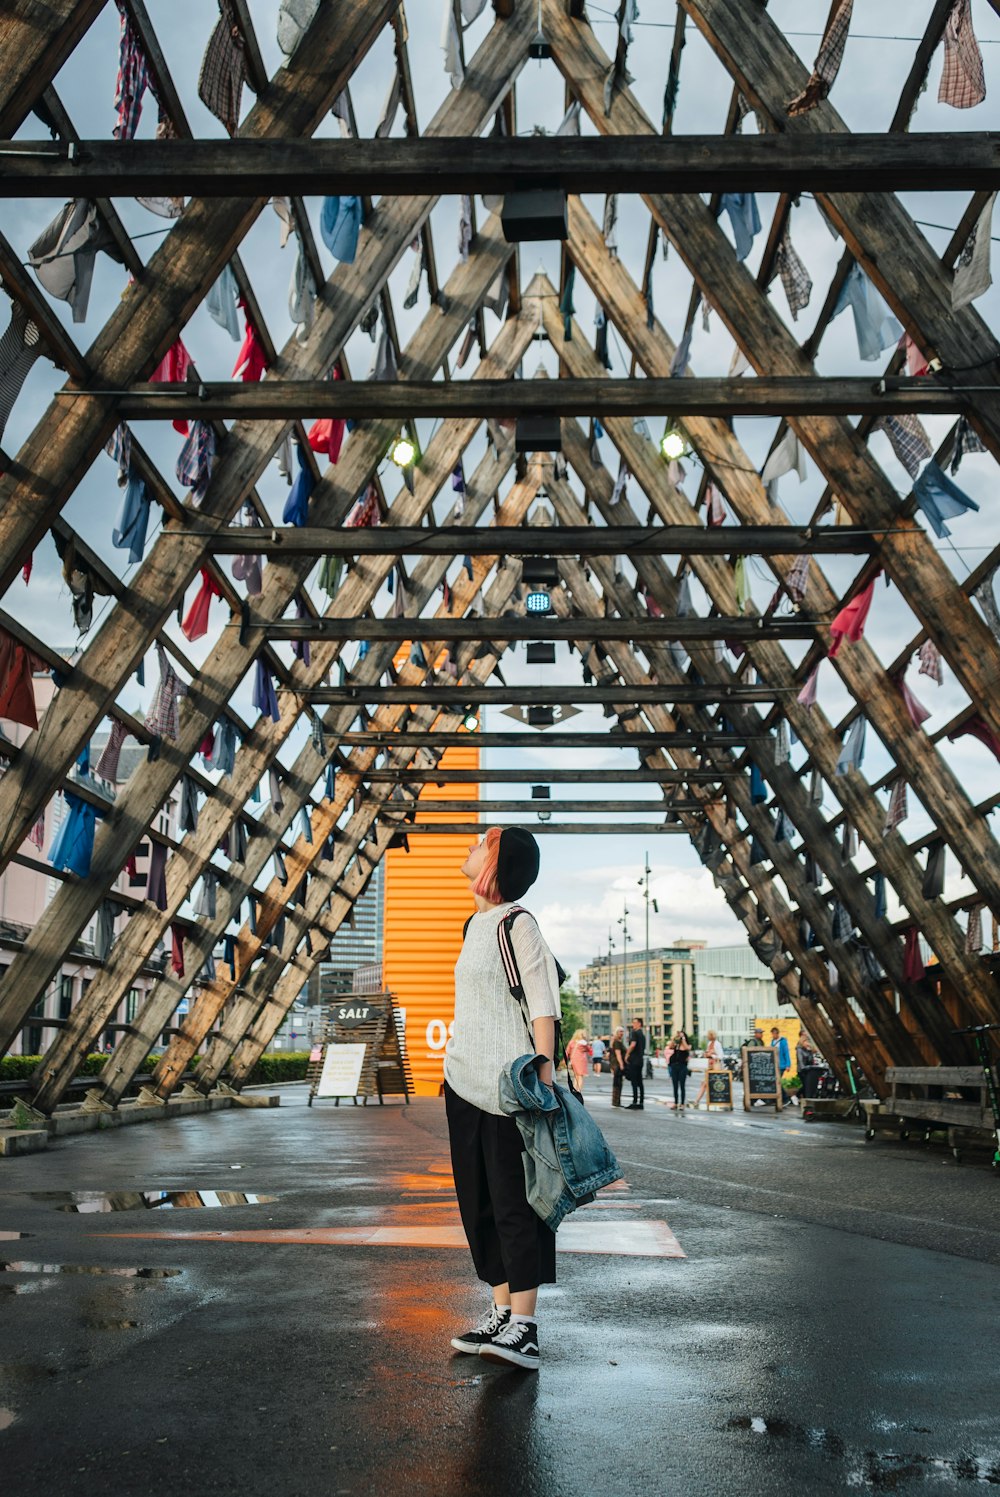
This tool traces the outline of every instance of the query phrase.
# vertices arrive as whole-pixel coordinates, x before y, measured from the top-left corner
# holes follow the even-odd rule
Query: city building
[[[736,1048],[753,1030],[755,1020],[761,1016],[778,1014],[778,989],[770,969],[761,962],[747,942],[733,945],[702,948],[694,956],[694,971],[698,997],[698,1010],[702,1036],[713,1028],[726,1048]]]
[[[367,976],[359,978],[358,974],[381,964],[382,958],[384,919],[384,864],[380,862],[376,867],[368,887],[356,902],[350,915],[341,925],[331,942],[328,957],[317,970],[309,986],[308,1002],[326,1004],[343,994],[360,990],[357,983],[367,981]]]
[[[592,1034],[608,1034],[618,1025],[628,1026],[632,1018],[638,1016],[644,1018],[651,1045],[661,1047],[673,1032],[681,1027],[694,1036],[698,1031],[699,1018],[694,960],[703,943],[695,941],[678,941],[673,946],[639,950],[597,958],[579,971],[579,992],[588,1016],[588,1026]]]

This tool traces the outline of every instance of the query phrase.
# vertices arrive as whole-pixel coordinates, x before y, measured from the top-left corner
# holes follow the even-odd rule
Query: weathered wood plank
[[[1000,171],[1000,136],[977,132],[892,135],[831,132],[796,135],[686,135],[618,137],[487,137],[468,140],[458,153],[450,140],[437,138],[274,140],[85,140],[69,159],[63,142],[4,140],[0,171],[0,196],[16,198],[175,195],[203,197],[340,194],[390,196],[473,193],[503,194],[529,181],[577,193],[662,191],[666,182],[675,193],[750,191],[792,193],[825,192],[973,191],[992,188]]]
[[[0,138],[10,138],[17,132],[65,61],[104,7],[106,0],[10,0],[0,15],[0,56],[3,60],[3,71],[0,77]]]
[[[549,749],[583,749],[616,747],[640,749],[660,746],[660,737],[656,734],[622,735],[616,732],[545,732],[543,739],[524,732],[439,731],[425,732],[411,731],[408,725],[399,731],[386,733],[376,731],[344,732],[339,740],[344,747],[359,747],[371,744],[394,749],[399,746],[444,748],[468,746],[471,738],[481,749],[524,747],[534,749],[544,746]],[[670,737],[675,746],[691,748],[729,746],[746,743],[749,735],[705,731],[697,733],[680,729]]]
[[[438,626],[430,618],[406,617],[384,619],[324,618],[259,623],[270,640],[404,640],[423,639],[429,634],[447,641],[569,640],[587,633],[586,621],[560,620],[540,614],[497,618],[471,618]],[[800,617],[778,620],[737,616],[726,618],[619,619],[602,617],[598,626],[590,625],[596,639],[654,640],[745,640],[755,638],[812,638],[816,632],[818,622]],[[259,621],[254,617],[250,626],[256,630]]]
[[[969,411],[972,398],[962,391],[962,378],[944,385],[932,378],[871,380],[862,377],[762,376],[755,379],[731,378],[564,379],[513,383],[509,381],[348,381],[270,379],[257,383],[215,381],[173,386],[145,383],[98,395],[66,389],[57,395],[61,403],[82,404],[114,393],[122,420],[166,421],[197,417],[207,420],[305,419],[319,416],[403,421],[423,417],[474,416],[500,418],[525,415],[684,415],[765,416],[821,413],[832,415],[921,413],[960,414]]]
[[[772,701],[781,694],[773,688],[741,685],[692,685],[688,683],[666,686],[636,687],[633,694],[613,685],[547,686],[512,687],[497,685],[480,686],[471,684],[450,686],[427,685],[416,692],[403,687],[364,686],[351,684],[345,687],[321,687],[304,694],[313,705],[419,704],[431,701],[443,705],[453,702],[459,705],[571,705],[589,706],[609,703],[676,702],[753,702]],[[793,695],[798,688],[790,685],[784,692]]]

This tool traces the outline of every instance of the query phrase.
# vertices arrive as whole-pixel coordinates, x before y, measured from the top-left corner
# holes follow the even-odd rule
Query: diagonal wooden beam
[[[886,569],[991,728],[1000,734],[1000,647],[919,526],[910,521],[912,529],[903,535],[899,498],[857,433],[844,421],[823,417],[792,417],[790,423],[858,524],[894,524],[882,548]],[[808,373],[812,369],[778,315],[699,198],[688,195],[646,195],[647,205],[754,366],[765,373]],[[628,89],[616,94],[611,116],[604,116],[602,93],[609,60],[588,26],[570,22],[549,0],[546,24],[559,68],[570,80],[601,133],[652,133],[652,127]]]
[[[12,138],[40,99],[45,90],[104,7],[106,0],[9,0],[0,16],[0,56],[4,63],[0,78],[0,138]]]

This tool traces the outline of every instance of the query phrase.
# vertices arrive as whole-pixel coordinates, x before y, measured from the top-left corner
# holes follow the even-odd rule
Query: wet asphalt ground
[[[244,1493],[555,1497],[579,1494],[714,1494],[941,1493],[1000,1483],[1000,1412],[996,1354],[1000,1283],[1000,1182],[982,1161],[957,1165],[942,1148],[863,1139],[860,1130],[768,1112],[678,1116],[664,1107],[665,1083],[648,1083],[645,1112],[611,1111],[606,1079],[588,1081],[588,1098],[624,1169],[628,1184],[579,1216],[625,1246],[636,1222],[666,1222],[684,1258],[561,1253],[558,1285],[541,1293],[539,1326],[544,1365],[535,1377],[451,1353],[448,1337],[478,1316],[485,1302],[463,1249],[275,1238],[390,1227],[424,1240],[453,1226],[443,1105],[433,1100],[376,1108],[307,1104],[304,1087],[283,1088],[281,1110],[226,1113],[63,1140],[41,1155],[0,1162],[0,1487],[20,1497]],[[117,1211],[65,1210],[75,1194],[124,1194]],[[175,1204],[147,1205],[141,1192],[184,1191]],[[217,1235],[235,1230],[261,1239],[235,1242]]]

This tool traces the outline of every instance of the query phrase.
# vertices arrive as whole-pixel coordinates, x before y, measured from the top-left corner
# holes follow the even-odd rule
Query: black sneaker
[[[494,1303],[489,1313],[477,1327],[461,1335],[451,1339],[451,1346],[460,1352],[471,1354],[479,1354],[482,1346],[490,1343],[494,1337],[506,1328],[509,1322],[510,1312],[508,1306],[500,1310]]]
[[[518,1321],[509,1321],[499,1333],[480,1348],[480,1355],[487,1360],[528,1370],[538,1370],[539,1362],[538,1328],[534,1322]]]

